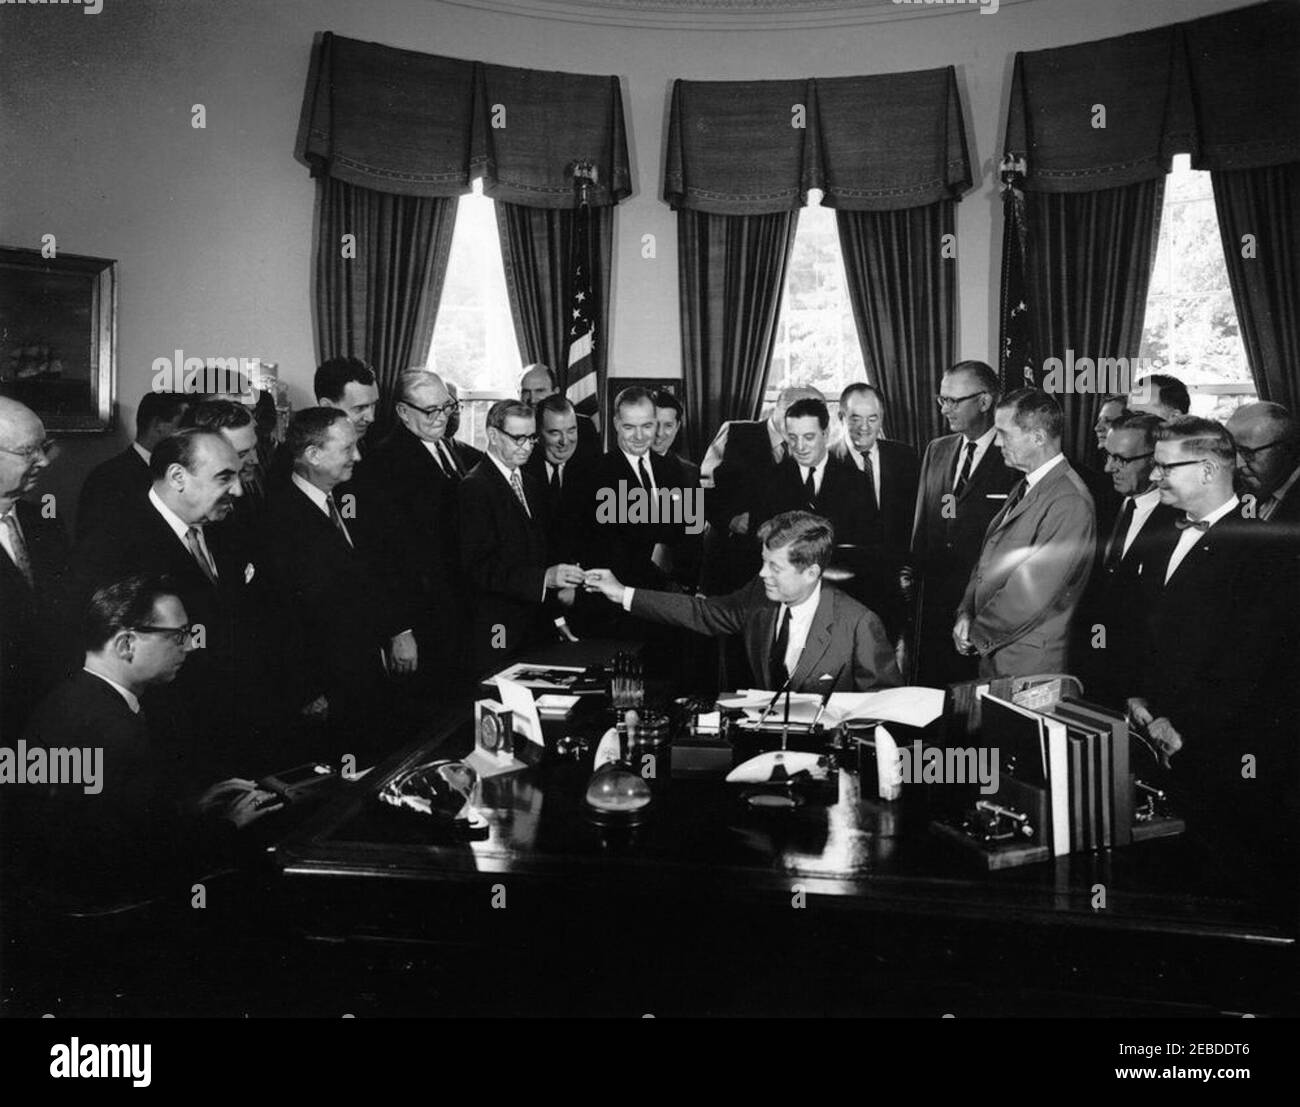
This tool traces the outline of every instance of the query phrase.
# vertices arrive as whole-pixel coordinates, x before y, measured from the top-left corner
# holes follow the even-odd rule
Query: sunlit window
[[[807,384],[820,389],[828,399],[835,402],[845,385],[867,379],[851,307],[833,209],[820,206],[820,192],[811,191],[808,206],[801,209],[782,300],[776,344],[768,378],[768,395],[789,384]]]
[[[1176,155],[1166,185],[1158,247],[1147,302],[1140,358],[1161,361],[1161,369],[1187,383],[1192,397],[1192,413],[1225,420],[1238,405],[1257,399],[1240,333],[1224,257],[1209,172],[1191,170],[1189,155]]]
[[[427,364],[458,387],[464,405],[458,438],[482,446],[485,411],[494,399],[515,395],[522,364],[509,306],[493,201],[482,194],[481,180],[475,180],[472,194],[460,197],[451,253]]]

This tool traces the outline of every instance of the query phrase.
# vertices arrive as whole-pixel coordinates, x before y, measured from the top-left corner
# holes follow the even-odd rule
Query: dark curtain
[[[322,360],[337,356],[357,356],[372,366],[379,378],[383,404],[377,420],[381,434],[391,421],[394,385],[402,369],[426,361],[450,252],[458,201],[456,197],[416,197],[377,192],[324,175],[318,179],[315,300],[318,356]],[[344,257],[344,235],[355,235],[355,257]]]
[[[1260,398],[1281,404],[1294,412],[1300,410],[1300,162],[1273,167],[1212,173],[1217,215],[1239,324],[1251,371]]]
[[[1165,179],[1155,178],[1111,189],[1079,193],[1025,193],[1025,281],[1030,294],[1008,287],[1003,295],[1023,298],[1029,309],[1028,328],[1032,363],[1040,372],[1047,358],[1067,359],[1067,350],[1079,358],[1135,358],[1139,355],[1148,289],[1157,243]],[[1095,450],[1094,425],[1104,393],[1095,388],[1086,394],[1057,393],[1066,416],[1065,453],[1074,461],[1091,460]],[[1023,382],[1007,380],[1008,389]],[[1015,234],[1017,229],[1007,226],[1004,233]]]
[[[542,362],[553,368],[563,391],[569,383],[566,378],[565,340],[570,302],[570,247],[577,215],[576,210],[532,207],[498,200],[494,203],[503,258],[507,290],[519,345],[526,362]],[[612,263],[613,206],[593,207],[591,251],[596,260],[597,309],[595,351],[599,379],[606,380],[609,288]]]
[[[722,421],[754,418],[758,416],[778,323],[778,312],[798,218],[797,210],[758,215],[718,215],[696,210],[677,211],[682,357],[687,406],[690,457],[698,461]]]
[[[954,362],[954,321],[956,297],[955,258],[945,258],[938,247],[945,235],[955,235],[955,201],[947,199],[925,206],[893,211],[837,211],[837,226],[848,286],[868,379],[882,390],[885,401],[885,429],[888,436],[922,450],[928,440],[939,433],[939,414],[934,402],[939,374]]]

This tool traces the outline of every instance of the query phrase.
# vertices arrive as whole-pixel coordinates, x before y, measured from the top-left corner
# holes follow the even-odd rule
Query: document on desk
[[[873,692],[849,692],[832,694],[822,718],[829,726],[856,719],[882,720],[920,728],[928,725],[943,714],[944,690],[915,686],[910,686]],[[746,689],[732,695],[719,698],[719,706],[743,708],[748,716],[756,718],[771,704],[772,692]],[[789,719],[791,723],[808,724],[817,716],[821,706],[821,697],[814,693],[795,693],[790,696]],[[768,714],[768,720],[781,721],[785,719],[786,697],[782,696]]]

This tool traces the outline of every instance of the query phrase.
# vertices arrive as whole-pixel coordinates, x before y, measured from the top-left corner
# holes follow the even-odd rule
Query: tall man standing
[[[486,674],[528,645],[545,639],[546,621],[543,605],[549,592],[562,593],[562,600],[572,604],[575,587],[583,582],[583,570],[574,564],[548,563],[547,532],[547,502],[540,486],[521,470],[537,443],[533,410],[521,401],[497,401],[487,414],[488,454],[458,487],[461,528],[461,568],[472,589],[471,649],[476,673]]]
[[[931,441],[924,452],[912,534],[911,553],[912,571],[903,575],[904,595],[915,589],[917,607],[915,644],[910,667],[914,683],[938,687],[976,677],[976,661],[955,651],[951,635],[953,616],[979,555],[987,526],[1003,506],[1017,476],[994,446],[994,413],[1000,389],[994,370],[981,361],[962,361],[943,374],[937,401],[952,433]]]
[[[1026,474],[989,525],[979,557],[959,606],[952,634],[958,653],[980,656],[980,676],[1012,676],[1067,672],[1070,624],[1095,558],[1096,527],[1092,496],[1061,453],[1064,415],[1053,397],[1038,389],[1019,389],[1000,400],[995,417],[997,443],[1008,466]]]

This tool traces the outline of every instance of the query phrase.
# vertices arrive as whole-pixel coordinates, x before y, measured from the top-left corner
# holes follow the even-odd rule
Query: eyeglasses
[[[509,439],[518,447],[526,444],[530,446],[535,446],[539,439],[539,435],[535,433],[529,434],[515,435],[498,428],[494,428],[502,435]]]
[[[133,632],[170,636],[173,646],[184,647],[191,638],[193,630],[192,624],[187,624],[180,627],[163,627],[144,625],[130,628]]]
[[[1201,464],[1210,459],[1206,458],[1188,460],[1168,463],[1154,463],[1152,467],[1152,473],[1161,472],[1167,472],[1178,467]]]
[[[1114,462],[1117,466],[1121,467],[1146,458],[1153,457],[1154,451],[1142,454],[1129,456],[1113,453],[1109,451],[1102,451],[1106,454],[1107,462]]]
[[[52,455],[57,447],[57,442],[52,439],[46,439],[40,443],[18,450],[6,447],[0,447],[0,451],[20,457],[29,462],[39,455],[47,458]]]
[[[461,410],[461,404],[456,401],[450,401],[441,405],[436,405],[425,408],[419,407],[406,400],[400,400],[399,403],[427,418],[432,418],[439,414],[448,417]]]
[[[954,407],[965,401],[987,393],[982,391],[959,397],[937,396],[936,401],[941,410]]]
[[[1281,439],[1253,448],[1246,447],[1239,445],[1236,446],[1236,452],[1247,462],[1253,462],[1257,455],[1269,449],[1285,444],[1286,439]]]

